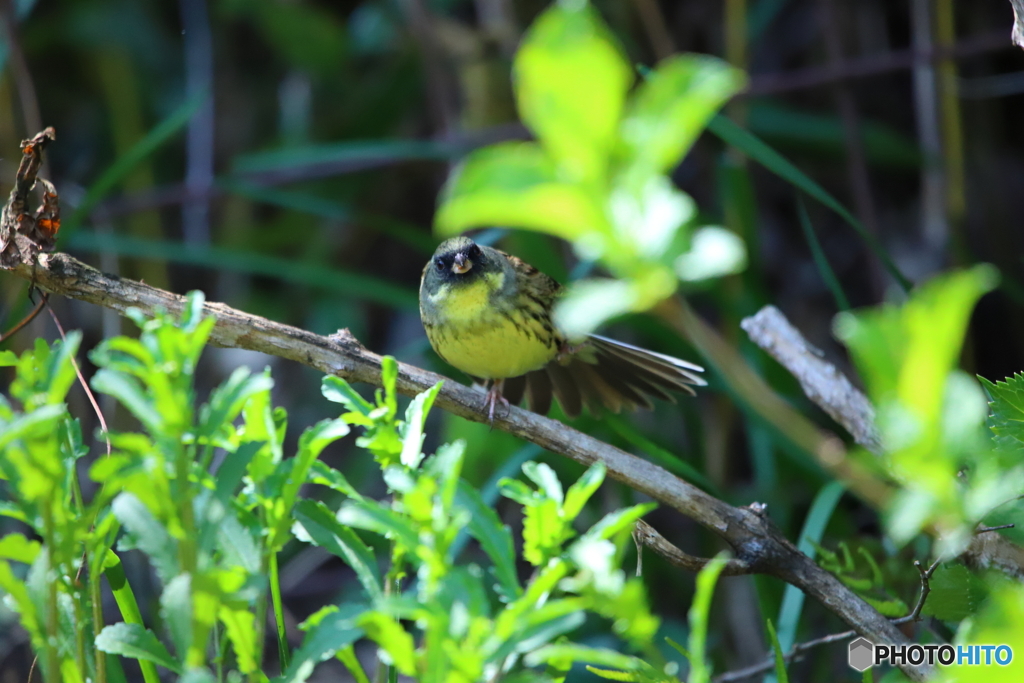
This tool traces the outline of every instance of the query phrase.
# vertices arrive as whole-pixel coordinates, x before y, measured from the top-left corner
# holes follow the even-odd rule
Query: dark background
[[[527,135],[516,119],[508,74],[518,38],[546,3],[514,0],[252,0],[139,2],[130,0],[0,0],[4,13],[0,83],[0,188],[11,187],[20,140],[50,124],[57,132],[46,170],[61,194],[65,221],[58,248],[109,271],[182,293],[195,288],[231,306],[324,334],[346,326],[369,348],[466,380],[434,357],[425,341],[415,304],[420,270],[436,244],[430,228],[438,192],[451,166],[472,146]],[[1007,0],[696,0],[595,2],[632,61],[646,66],[677,50],[716,54],[749,69],[752,88],[727,108],[727,114],[772,145],[852,210],[915,283],[947,268],[991,261],[1002,271],[1002,286],[979,304],[963,360],[967,369],[996,380],[1024,368],[1024,273],[1021,266],[1023,55],[1009,43],[1012,13]],[[746,273],[689,291],[692,301],[782,394],[838,433],[800,394],[793,380],[747,342],[737,323],[766,303],[775,303],[831,360],[849,368],[829,329],[837,308],[798,220],[798,190],[705,134],[673,176],[694,197],[708,221],[721,222],[745,235],[752,260]],[[723,497],[737,505],[761,500],[789,538],[796,538],[812,498],[828,478],[815,464],[741,410],[712,374],[711,387],[696,400],[612,420],[579,419],[577,427],[638,453],[651,450],[639,433],[698,470]],[[711,651],[719,672],[758,661],[764,656],[763,619],[776,617],[783,586],[773,579],[725,579],[713,612]],[[812,225],[851,305],[865,306],[901,296],[863,240],[834,212],[805,199]],[[243,351],[209,349],[200,398],[240,363],[274,370],[276,402],[290,411],[289,437],[337,410],[320,397],[318,374],[304,367]],[[358,590],[351,572],[334,559],[298,547],[287,549],[281,574],[290,616],[298,622],[318,607]],[[889,590],[911,604],[915,597],[914,547],[898,553],[878,541],[876,514],[844,498],[822,542],[865,547],[882,565]],[[427,446],[458,437],[470,440],[466,477],[481,486],[510,458],[530,456],[514,438],[435,413]],[[669,635],[683,642],[693,578],[650,556],[644,564],[651,597]],[[535,234],[489,230],[484,236],[566,282],[576,265],[568,246]],[[133,325],[97,307],[56,299],[51,305],[65,328],[85,331],[84,349]],[[651,319],[638,316],[619,321],[609,333],[663,352],[700,361],[690,346]],[[24,635],[0,606],[0,681],[25,681],[30,657]],[[348,439],[325,455],[362,490],[383,493],[375,464]],[[662,509],[649,521],[687,551],[712,554],[717,542],[674,513]],[[850,677],[843,647],[833,645],[792,666],[793,681]],[[0,327],[9,329],[31,308],[23,281],[2,277]],[[798,639],[845,629],[816,604],[805,605]],[[582,521],[638,499],[630,490],[609,482]],[[4,346],[19,351],[57,331],[45,313]],[[72,410],[91,434],[95,423],[81,390],[72,390]],[[579,639],[614,647],[605,623],[588,624]],[[108,401],[101,404],[114,428],[132,429],[131,421]],[[567,481],[579,476],[579,467],[542,454]],[[499,511],[517,529],[517,508],[500,501]],[[153,581],[136,562],[134,582]]]

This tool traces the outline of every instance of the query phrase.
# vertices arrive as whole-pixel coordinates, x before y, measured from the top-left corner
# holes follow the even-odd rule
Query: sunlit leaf
[[[563,172],[572,180],[593,181],[602,179],[606,173],[608,158],[616,142],[616,132],[627,91],[633,80],[633,74],[612,35],[596,13],[586,2],[554,4],[536,20],[525,35],[514,62],[514,80],[520,117],[536,135]]]
[[[96,636],[95,642],[98,649],[109,654],[113,654],[151,662],[179,674],[183,671],[178,662],[172,658],[166,648],[151,631],[138,624],[119,623],[107,626]]]
[[[541,147],[533,143],[504,143],[479,150],[469,155],[449,178],[443,192],[441,204],[435,216],[435,228],[440,235],[453,235],[472,228],[495,225],[523,228],[545,232],[570,241],[592,232],[608,234],[609,229],[605,215],[593,197],[580,186],[564,181],[554,163]]]
[[[652,172],[665,172],[679,162],[720,107],[730,98],[745,86],[746,78],[742,72],[719,59],[709,56],[688,54],[673,56],[659,63],[655,69],[649,72],[634,94],[621,125],[622,138],[627,148],[631,162],[645,167]]]

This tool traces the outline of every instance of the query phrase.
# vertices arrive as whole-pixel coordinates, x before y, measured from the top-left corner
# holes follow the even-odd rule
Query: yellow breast
[[[483,379],[499,379],[516,377],[541,368],[553,359],[557,352],[557,343],[547,329],[525,310],[514,307],[505,311],[491,303],[491,293],[500,289],[502,274],[490,274],[473,283],[455,288],[443,285],[431,298],[439,313],[438,319],[426,327],[428,337],[435,351],[451,365],[475,377]]]

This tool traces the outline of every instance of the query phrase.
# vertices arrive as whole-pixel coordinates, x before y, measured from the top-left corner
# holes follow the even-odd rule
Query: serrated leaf
[[[931,590],[922,609],[922,614],[933,616],[943,621],[959,621],[977,612],[989,592],[984,582],[961,564],[947,564],[937,568],[930,581]]]
[[[96,636],[95,643],[98,649],[109,654],[113,654],[151,662],[181,675],[182,667],[171,656],[164,645],[159,641],[153,632],[137,624],[122,623],[107,626]]]
[[[339,651],[355,642],[363,635],[363,630],[354,624],[365,608],[359,605],[342,605],[335,611],[325,614],[315,626],[308,630],[282,679],[282,683],[301,683],[309,678],[317,664],[333,656]]]
[[[989,396],[991,413],[989,425],[997,444],[1001,449],[1009,451],[1020,451],[1024,446],[1024,374],[1018,373],[1010,377],[994,383],[982,377],[978,377]]]
[[[219,612],[219,620],[224,624],[227,635],[232,644],[239,670],[244,674],[254,673],[258,668],[258,664],[256,660],[258,650],[255,623],[255,615],[247,609],[235,609],[226,605],[221,605]]]
[[[112,504],[112,511],[118,520],[131,535],[134,546],[146,553],[162,581],[168,582],[176,576],[179,570],[177,550],[177,543],[143,503],[133,493],[123,492],[116,497]]]
[[[192,583],[190,574],[180,574],[166,584],[160,598],[161,615],[173,642],[179,661],[185,662],[193,642],[193,606]]]
[[[568,527],[560,516],[558,503],[551,499],[545,499],[524,509],[523,532],[523,557],[536,567],[546,564],[549,559],[561,552],[562,543],[573,534],[572,529]]]
[[[303,500],[296,507],[295,515],[315,544],[344,560],[355,572],[372,602],[376,604],[383,598],[383,594],[377,561],[373,553],[351,529],[340,523],[325,505],[319,501]]]
[[[518,580],[513,540],[509,528],[502,523],[496,512],[485,504],[478,491],[465,482],[460,481],[456,497],[456,504],[470,513],[470,518],[466,529],[479,542],[481,547],[494,564],[495,575],[498,580],[497,589],[506,602],[510,602],[523,593]]]

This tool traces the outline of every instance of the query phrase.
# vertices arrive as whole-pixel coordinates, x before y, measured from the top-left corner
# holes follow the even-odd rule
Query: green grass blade
[[[183,128],[206,99],[209,93],[202,93],[186,101],[155,127],[126,153],[115,161],[87,190],[82,200],[68,219],[64,221],[62,235],[68,235],[84,221],[94,207],[142,161]]]
[[[806,518],[799,537],[798,550],[814,558],[814,544],[819,543],[838,502],[845,490],[845,485],[838,481],[833,481],[822,487],[816,495]],[[787,585],[783,597],[778,620],[777,641],[782,652],[788,652],[794,644],[805,596],[801,590],[791,585]],[[766,683],[777,683],[774,674],[769,674],[764,679]]]
[[[414,309],[418,306],[418,298],[415,292],[385,280],[368,275],[267,255],[214,246],[188,245],[178,242],[141,239],[117,235],[104,235],[82,232],[72,236],[67,247],[85,251],[113,253],[122,256],[159,259],[185,264],[265,276],[339,293],[351,298],[361,298],[397,308]]]
[[[471,148],[470,144],[422,140],[361,140],[312,145],[259,152],[239,156],[234,159],[233,172],[249,174],[273,173],[314,166],[331,166],[349,164],[370,167],[402,161],[441,161],[459,158]]]
[[[779,643],[775,629],[770,619],[766,623],[774,657],[775,665],[775,675],[779,683],[789,683],[788,675],[785,664],[784,654]]]
[[[903,275],[884,248],[872,234],[867,231],[863,224],[829,193],[780,154],[757,137],[722,115],[716,115],[707,128],[726,143],[735,147],[780,177],[794,185],[840,215],[862,238],[881,261],[886,269],[905,291],[909,292],[912,287],[910,280]]]
[[[812,256],[819,273],[832,293],[839,311],[850,311],[850,304],[839,282],[826,257],[812,225],[802,198],[798,197],[797,201],[799,221],[812,253]]]

